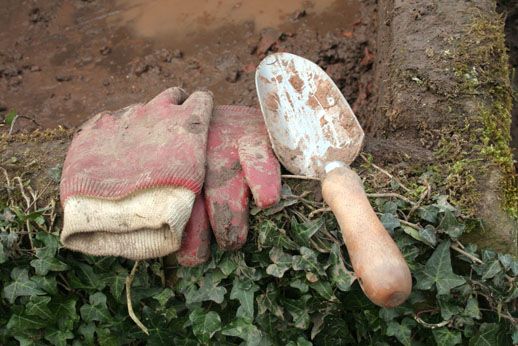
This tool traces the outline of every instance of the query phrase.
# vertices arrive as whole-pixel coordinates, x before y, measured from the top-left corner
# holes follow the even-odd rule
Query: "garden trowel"
[[[274,151],[285,167],[293,173],[321,179],[323,197],[334,213],[341,229],[355,273],[362,288],[369,299],[376,304],[386,307],[394,307],[404,302],[410,293],[412,284],[410,271],[399,249],[380,221],[371,206],[364,191],[361,179],[349,166],[361,150],[364,134],[362,129],[347,101],[329,76],[319,67],[311,61],[289,53],[278,53],[267,56],[256,69],[256,86],[262,111]]]

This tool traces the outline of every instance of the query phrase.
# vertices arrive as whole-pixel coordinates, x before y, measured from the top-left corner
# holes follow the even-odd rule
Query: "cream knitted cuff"
[[[74,196],[67,199],[64,205],[64,223],[61,240],[65,247],[93,255],[120,256],[135,260],[152,258],[164,256],[178,250],[181,244],[183,231],[190,216],[195,196],[191,190],[183,187],[160,187],[152,189],[142,190],[122,199],[111,200],[82,196]]]

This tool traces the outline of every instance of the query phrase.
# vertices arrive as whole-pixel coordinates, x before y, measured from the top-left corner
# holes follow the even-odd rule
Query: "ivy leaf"
[[[308,328],[310,321],[309,309],[307,305],[307,301],[309,300],[311,296],[306,294],[298,299],[285,299],[285,306],[288,311],[293,318],[293,322],[295,327],[299,329],[304,329]]]
[[[432,330],[432,333],[437,344],[437,345],[446,346],[451,346],[459,344],[463,343],[462,342],[462,338],[461,333],[462,332],[449,330],[448,328],[438,328],[440,329],[436,329]]]
[[[456,303],[455,299],[450,295],[443,295],[437,297],[438,302],[441,309],[441,316],[444,320],[448,320],[452,318],[452,316],[459,314],[463,311],[463,308]]]
[[[7,262],[8,258],[7,254],[4,249],[3,245],[0,241],[0,264]]]
[[[462,315],[472,318],[476,319],[480,319],[481,317],[481,313],[479,307],[478,302],[476,298],[472,296],[468,300],[467,304]]]
[[[278,301],[279,295],[279,290],[271,283],[269,283],[264,293],[259,295],[256,299],[258,307],[258,314],[261,315],[269,311],[277,317],[282,320],[284,317],[283,310]]]
[[[306,293],[309,291],[309,287],[305,280],[297,279],[291,281],[290,282],[289,286],[297,289],[301,292],[299,293]]]
[[[340,253],[340,247],[335,243],[332,244],[329,260],[330,268],[329,270],[332,283],[340,290],[344,292],[349,291],[352,285],[355,280],[355,274],[346,269],[344,262]]]
[[[238,318],[226,326],[222,330],[222,334],[225,335],[238,337],[246,341],[246,346],[256,346],[260,344],[263,336],[260,330],[254,325],[247,321],[243,319]]]
[[[25,314],[32,316],[38,316],[46,320],[51,321],[55,318],[54,317],[49,308],[48,305],[52,298],[48,296],[33,296],[30,300],[26,305]]]
[[[438,207],[434,205],[429,205],[431,206],[419,207],[417,213],[420,218],[433,224],[436,224],[437,222],[439,212],[439,208]]]
[[[325,272],[320,264],[318,260],[317,255],[312,249],[302,246],[300,249],[301,256],[293,256],[293,269],[298,270],[303,270],[315,273],[319,275],[324,276]]]
[[[174,291],[173,291],[169,288],[165,288],[159,293],[154,295],[152,298],[158,301],[158,302],[161,307],[165,307],[166,303],[168,302],[170,298],[174,297]]]
[[[112,273],[104,278],[104,280],[108,285],[110,288],[110,292],[117,301],[120,300],[120,299],[122,295],[122,291],[124,291],[124,287],[126,284],[126,277],[128,276],[128,272],[125,270],[121,270],[112,274]]]
[[[219,304],[220,304],[224,301],[224,297],[227,291],[224,287],[218,285],[221,280],[220,276],[214,272],[208,272],[203,278],[198,289],[193,286],[186,292],[185,297],[188,304],[206,301],[211,300]]]
[[[31,281],[33,281],[37,286],[39,288],[51,295],[57,295],[58,293],[56,277],[52,275],[49,275],[45,276],[35,276],[31,277]]]
[[[76,306],[77,300],[74,298],[68,298],[62,301],[52,302],[51,305],[51,309],[54,315],[59,317],[58,321],[58,325],[60,329],[72,329],[76,320],[80,319],[76,311]]]
[[[221,321],[220,317],[216,312],[212,311],[206,312],[201,308],[197,308],[189,314],[189,320],[191,321],[194,335],[195,335],[201,343],[207,344],[217,331],[221,330]]]
[[[26,268],[22,268],[16,267],[11,272],[11,277],[13,282],[8,285],[4,287],[3,292],[6,299],[12,304],[14,303],[17,297],[22,296],[30,296],[45,295],[45,292],[39,288],[37,283],[29,279],[28,271]]]
[[[429,231],[426,231],[422,229],[417,230],[416,228],[406,225],[402,224],[401,228],[405,233],[409,235],[416,240],[417,240],[426,244],[432,246],[433,242],[432,236]]]
[[[441,229],[451,237],[453,238],[457,238],[463,234],[465,229],[465,225],[457,220],[452,211],[446,210],[439,226],[440,230]]]
[[[502,269],[499,260],[494,260],[494,261],[484,268],[484,273],[482,276],[482,280],[486,280],[494,277],[499,273],[503,270]]]
[[[43,320],[35,316],[24,316],[16,314],[13,314],[10,318],[6,326],[7,330],[12,330],[16,332],[23,332],[28,330],[45,328],[48,324],[48,321]]]
[[[397,338],[403,345],[407,346],[411,346],[411,330],[409,326],[413,326],[413,320],[407,319],[409,318],[404,318],[401,324],[395,321],[388,322],[387,327],[386,334],[389,336],[393,336]]]
[[[226,253],[222,260],[219,264],[218,267],[226,277],[227,277],[237,269],[237,264],[235,260],[233,258],[233,254]]]
[[[271,275],[278,278],[282,278],[285,272],[291,268],[292,262],[292,256],[285,253],[280,249],[274,246],[270,251],[269,255],[271,260],[274,263],[269,265],[266,269],[267,274]]]
[[[328,301],[335,301],[338,299],[334,296],[333,291],[331,285],[328,281],[324,281],[320,280],[316,282],[311,284],[310,287],[316,291],[321,297]]]
[[[96,273],[90,265],[83,263],[77,263],[76,265],[78,270],[73,272],[68,271],[70,278],[70,283],[73,288],[100,291],[106,286],[106,282]]]
[[[58,329],[48,329],[45,334],[44,338],[48,341],[53,345],[61,346],[65,346],[67,345],[67,341],[65,340],[69,340],[74,338],[74,334],[70,331],[62,331]]]
[[[31,261],[30,265],[34,268],[37,275],[46,276],[49,271],[65,271],[68,269],[68,265],[54,257],[41,257],[43,258],[38,258]]]
[[[306,338],[299,336],[296,341],[290,341],[290,342],[285,345],[287,346],[312,346],[313,344],[309,341],[305,339]]]
[[[479,329],[479,331],[475,336],[470,339],[469,344],[471,346],[493,346],[498,344],[498,337],[499,325],[496,323],[482,323]]]
[[[300,245],[308,247],[310,246],[310,240],[313,235],[323,227],[324,223],[324,218],[320,218],[300,224],[297,222],[295,218],[292,218],[291,226],[291,230],[293,235],[294,240]]]
[[[285,231],[283,229],[279,229],[272,221],[268,221],[261,224],[258,238],[258,242],[261,247],[275,247],[282,248],[290,250],[295,250],[299,248],[297,244],[287,236]]]
[[[84,304],[80,309],[81,318],[86,322],[90,322],[95,321],[104,322],[109,321],[111,317],[106,304],[106,297],[102,292],[98,292],[93,294],[89,298],[89,304]]]
[[[236,277],[234,280],[232,290],[230,295],[230,299],[236,299],[240,301],[240,306],[236,313],[236,317],[252,322],[254,317],[254,293],[260,289],[253,281],[249,280],[243,280]]]
[[[459,286],[465,283],[465,280],[461,277],[453,273],[450,254],[450,241],[445,241],[438,246],[426,264],[423,271],[417,275],[417,283],[415,288],[420,289],[427,290],[431,289],[434,284],[436,285],[438,295],[447,295],[452,288]]]
[[[79,334],[83,336],[86,344],[91,345],[95,344],[94,343],[94,334],[96,330],[96,327],[94,322],[90,322],[92,323],[84,323],[79,326],[78,330]]]
[[[387,231],[391,234],[393,234],[395,229],[401,226],[399,219],[398,219],[391,213],[384,213],[380,218],[380,220],[383,225]]]
[[[428,224],[425,228],[421,228],[419,231],[419,237],[421,241],[430,246],[435,247],[437,243],[436,231],[433,226],[429,225]]]

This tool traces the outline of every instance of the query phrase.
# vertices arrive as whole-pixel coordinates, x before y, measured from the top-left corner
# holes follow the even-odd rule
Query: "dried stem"
[[[397,193],[367,193],[366,195],[369,197],[375,198],[379,198],[390,197],[398,198],[412,205],[416,205],[416,203],[405,197]]]
[[[125,282],[126,286],[126,296],[129,316],[146,335],[149,335],[149,331],[135,314],[133,310],[133,308],[131,298],[131,286],[133,282],[135,275],[139,265],[140,261],[136,261],[130,273],[126,278]]]
[[[376,169],[398,183],[400,187],[404,189],[406,192],[410,192],[411,190],[407,188],[404,184],[402,184],[400,180],[395,177],[387,171],[383,169],[375,164],[371,162],[366,158],[364,154],[361,154],[361,158],[367,163],[371,165]]]
[[[456,245],[452,244],[451,247],[454,250],[458,252],[468,258],[475,263],[481,264],[485,263],[483,261],[476,257],[466,252]]]
[[[414,212],[420,207],[423,202],[431,193],[431,187],[429,183],[425,180],[426,189],[421,195],[417,203],[418,204],[413,205],[413,206],[409,212],[406,217],[406,219],[409,219]]]
[[[414,319],[420,324],[427,328],[432,329],[440,328],[445,326],[449,324],[450,322],[450,320],[443,321],[439,323],[434,323],[434,324],[426,322],[416,315],[413,315]]]

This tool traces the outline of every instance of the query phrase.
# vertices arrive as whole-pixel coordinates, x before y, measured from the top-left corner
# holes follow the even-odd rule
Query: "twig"
[[[479,264],[483,264],[484,262],[478,258],[468,253],[457,246],[452,244],[451,247],[454,250],[458,252],[468,258],[474,262]]]
[[[310,219],[315,215],[319,213],[322,213],[331,211],[331,208],[327,207],[322,207],[324,208],[321,208],[314,210],[308,214],[308,218],[310,218]]]
[[[423,228],[418,225],[404,220],[399,219],[399,222],[402,224],[406,225],[415,229],[418,230],[422,229]]]
[[[384,174],[398,183],[400,187],[402,187],[406,192],[410,192],[411,190],[407,188],[404,184],[402,184],[400,180],[395,177],[387,171],[383,169],[375,164],[371,162],[366,158],[364,154],[360,154],[361,158],[367,163]]]
[[[367,193],[366,195],[369,197],[376,198],[391,197],[398,198],[412,205],[416,205],[416,203],[405,197],[397,193]]]
[[[3,172],[6,180],[6,189],[8,196],[9,202],[12,203],[11,191],[12,187],[11,182],[9,178],[9,174],[8,174],[6,169],[4,167],[0,167],[0,168]]]
[[[434,323],[434,324],[426,322],[416,315],[413,315],[414,319],[420,324],[427,328],[432,329],[434,329],[446,326],[447,325],[450,323],[450,320],[443,321],[439,323]]]
[[[31,200],[30,199],[25,193],[25,192],[21,178],[17,176],[17,177],[13,178],[13,183],[16,179],[18,181],[19,189],[21,194],[25,200],[27,206],[26,213],[30,208],[31,204]],[[28,233],[29,241],[31,249],[34,253],[35,250],[32,238],[32,230],[30,226],[30,221],[28,218],[26,221],[26,225]]]
[[[11,136],[12,132],[13,131],[16,120],[20,117],[18,116],[20,115],[16,114],[11,123],[10,128],[8,134],[8,136]]]
[[[126,286],[126,294],[128,310],[129,315],[131,318],[143,332],[147,335],[149,335],[149,331],[135,314],[133,310],[133,308],[131,298],[131,286],[133,282],[140,261],[136,261],[130,273],[126,278],[125,282]]]
[[[427,196],[429,196],[431,192],[431,187],[429,183],[425,180],[426,189],[421,195],[417,203],[417,204],[414,205],[406,216],[406,219],[409,219],[412,214],[419,208]]]
[[[314,180],[318,181],[321,179],[317,178],[308,176],[298,175],[281,175],[282,178],[295,179],[310,180]]]

